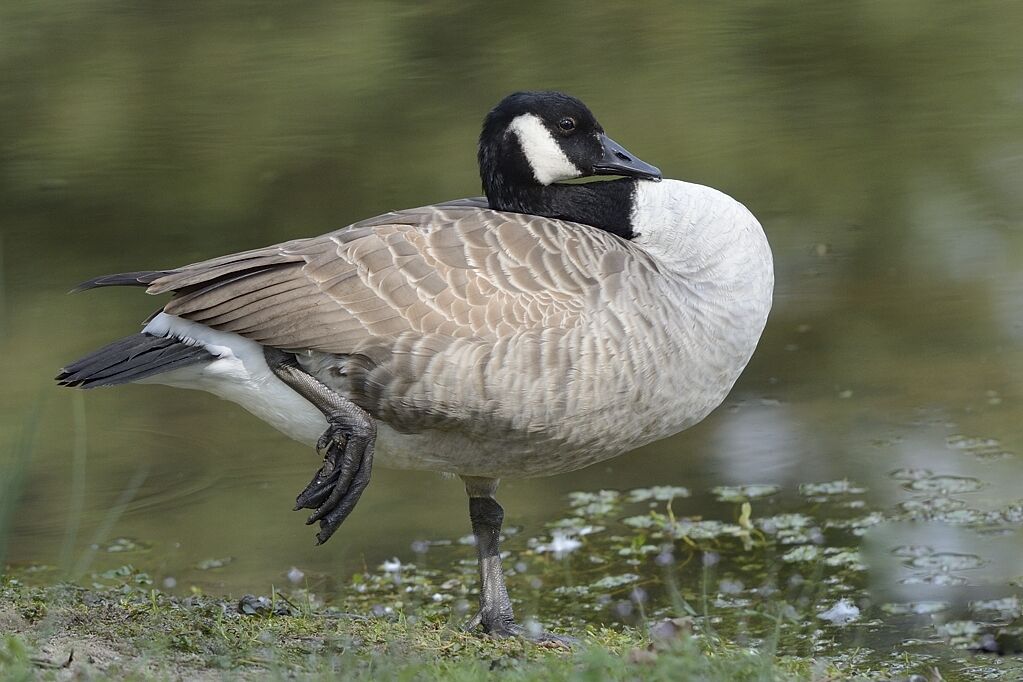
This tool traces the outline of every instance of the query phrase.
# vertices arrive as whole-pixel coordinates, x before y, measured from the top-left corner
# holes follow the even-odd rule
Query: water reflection
[[[1001,511],[1020,499],[1023,389],[1023,163],[1023,46],[1017,36],[1023,9],[1018,3],[844,3],[808,7],[784,3],[633,6],[526,2],[505,9],[474,2],[442,8],[318,2],[288,11],[275,3],[248,3],[244,13],[225,8],[138,7],[99,2],[71,11],[51,5],[6,3],[0,13],[0,348],[5,378],[0,403],[0,437],[7,453],[34,413],[40,423],[7,554],[17,563],[67,561],[122,536],[153,548],[132,561],[212,589],[259,589],[294,567],[340,581],[353,569],[409,554],[412,541],[459,538],[468,531],[459,483],[410,472],[378,472],[358,510],[331,545],[314,551],[311,533],[289,509],[316,458],[237,409],[207,396],[153,386],[87,394],[83,419],[75,420],[71,395],[49,383],[60,364],[131,330],[158,305],[133,290],[65,296],[72,284],[101,272],[180,264],[219,253],[325,231],[361,217],[478,192],[473,147],[481,114],[507,91],[524,87],[561,87],[586,99],[621,141],[674,176],[718,186],[742,200],[763,220],[775,251],[778,273],[777,305],[759,352],[725,407],[688,433],[591,469],[551,479],[505,482],[501,495],[510,522],[531,530],[562,513],[567,491],[684,484],[694,495],[673,502],[676,515],[732,520],[734,507],[709,493],[716,485],[772,484],[782,492],[753,506],[812,505],[796,493],[802,483],[847,479],[865,487],[870,508],[899,511],[917,520],[869,531],[867,557],[879,602],[964,601],[1008,596],[1021,545],[1018,534],[980,536],[968,516]],[[985,562],[975,570],[938,571],[947,583],[905,582],[910,569],[895,548],[925,545],[933,556],[973,555]],[[229,569],[197,571],[199,560],[233,556]],[[969,591],[984,582],[983,596],[948,589],[960,575]],[[93,565],[105,568],[120,558],[101,550]],[[900,468],[930,473],[890,478]]]

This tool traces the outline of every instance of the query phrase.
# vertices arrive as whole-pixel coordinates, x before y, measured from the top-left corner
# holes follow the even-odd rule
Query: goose
[[[307,523],[319,522],[318,543],[326,542],[351,512],[368,484],[373,465],[457,474],[464,481],[479,567],[479,609],[466,626],[494,636],[528,636],[516,622],[502,572],[499,540],[505,512],[495,498],[499,479],[567,473],[678,433],[703,419],[722,402],[753,354],[772,306],[772,253],[760,224],[742,204],[716,189],[668,178],[612,141],[583,102],[559,92],[517,92],[505,98],[485,116],[477,156],[485,196],[387,213],[317,237],[299,239],[172,269],[129,272],[90,279],[76,290],[110,286],[143,286],[149,294],[173,294],[141,330],[62,368],[56,380],[64,386],[87,388],[128,383],[154,383],[207,391],[240,405],[290,437],[323,452],[322,466],[297,498],[295,509],[313,509]],[[618,179],[569,184],[567,179],[614,174]]]

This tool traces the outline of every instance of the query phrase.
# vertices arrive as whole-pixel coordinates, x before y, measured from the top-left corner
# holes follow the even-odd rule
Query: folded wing
[[[351,353],[372,340],[393,339],[405,334],[496,339],[524,331],[574,327],[589,307],[599,305],[602,288],[621,276],[627,259],[646,257],[626,242],[593,228],[539,217],[490,210],[478,199],[389,213],[328,234],[221,257],[169,271],[142,272],[96,278],[82,288],[124,284],[147,285],[149,294],[175,293],[164,312],[239,334],[266,345],[291,350],[308,349],[332,353]]]

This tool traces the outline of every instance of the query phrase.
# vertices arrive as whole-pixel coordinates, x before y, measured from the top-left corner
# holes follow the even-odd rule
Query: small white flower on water
[[[391,560],[386,560],[382,563],[380,568],[384,571],[388,573],[397,573],[402,569],[402,564],[400,560],[396,557]]]
[[[305,576],[303,571],[302,571],[296,567],[291,567],[286,575],[287,579],[293,584],[297,584],[301,582]]]
[[[555,558],[560,559],[581,547],[582,543],[577,539],[561,531],[553,531],[551,542],[537,547],[537,551],[544,552],[552,552],[555,556]]]
[[[853,602],[848,599],[843,598],[837,602],[829,609],[819,614],[818,618],[837,625],[843,625],[856,620],[860,617],[860,610]]]
[[[442,594],[438,593],[434,593],[431,598],[435,602],[439,602],[443,601],[444,598]]]

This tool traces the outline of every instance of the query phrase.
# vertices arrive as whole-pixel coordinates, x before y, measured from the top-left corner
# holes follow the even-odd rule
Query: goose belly
[[[519,385],[516,391],[509,390],[510,382],[503,382],[497,402],[474,395],[466,378],[465,361],[457,353],[409,393],[394,397],[406,410],[427,411],[441,404],[475,407],[470,418],[461,413],[460,428],[441,428],[397,429],[379,420],[375,460],[379,466],[491,477],[531,477],[563,473],[588,466],[681,431],[700,420],[721,402],[738,373],[721,382],[720,377],[703,385],[691,375],[684,389],[662,377],[676,373],[662,359],[657,365],[661,379],[653,374],[654,363],[639,373],[649,380],[639,382],[634,374],[608,369],[587,373],[573,381],[552,375]],[[237,404],[291,438],[312,447],[328,425],[319,410],[276,377],[266,364],[262,346],[246,338],[161,312],[145,327],[147,334],[175,337],[205,347],[216,359],[160,374],[141,381],[209,392]],[[523,378],[535,371],[532,354],[511,352],[503,358],[506,371]],[[329,377],[316,372],[329,385]],[[445,395],[436,393],[446,385]]]
[[[422,355],[424,367],[406,367],[403,361],[386,366],[363,382],[373,387],[374,412],[392,426],[380,425],[379,447],[390,467],[424,469],[486,477],[531,477],[562,473],[589,466],[674,434],[700,421],[722,401],[748,358],[710,357],[721,345],[679,344],[669,329],[641,343],[635,339],[610,338],[606,343],[589,343],[594,337],[581,330],[557,339],[527,334],[493,343],[469,339],[454,340],[432,356]],[[348,368],[336,356],[316,354],[301,358],[305,369],[341,394],[350,392]],[[411,351],[393,357],[421,357]]]
[[[155,336],[169,336],[204,347],[216,357],[211,362],[189,366],[149,377],[138,382],[205,391],[238,405],[292,439],[313,447],[328,425],[320,411],[274,375],[266,363],[262,345],[234,333],[220,331],[176,316],[160,313],[143,330]],[[497,442],[481,444],[458,434],[431,431],[415,434],[401,433],[378,421],[378,437],[375,458],[376,463],[386,468],[423,469],[449,473],[461,473],[482,455],[489,461],[488,453],[496,458],[501,448]]]

